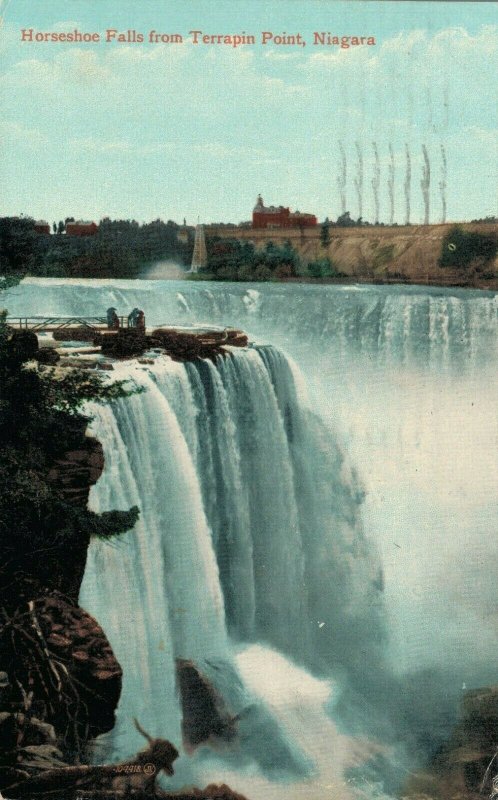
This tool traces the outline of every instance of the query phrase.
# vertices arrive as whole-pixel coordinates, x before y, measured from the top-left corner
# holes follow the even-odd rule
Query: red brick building
[[[50,234],[51,232],[50,224],[44,220],[39,220],[34,222],[34,228],[37,234]]]
[[[71,222],[66,223],[66,234],[70,236],[88,236],[95,235],[98,230],[98,226],[92,221],[89,222],[80,220],[79,221]]]
[[[258,229],[294,227],[309,227],[317,225],[317,219],[315,215],[298,212],[290,212],[289,207],[277,206],[265,207],[262,196],[258,194],[257,203],[253,210],[252,227]]]

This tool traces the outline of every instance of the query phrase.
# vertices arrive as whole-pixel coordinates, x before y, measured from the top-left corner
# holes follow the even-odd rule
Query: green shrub
[[[487,264],[495,258],[498,251],[498,239],[496,234],[484,234],[467,231],[458,226],[454,226],[443,239],[441,254],[438,262],[440,267],[448,267],[465,268],[474,263],[481,265]]]

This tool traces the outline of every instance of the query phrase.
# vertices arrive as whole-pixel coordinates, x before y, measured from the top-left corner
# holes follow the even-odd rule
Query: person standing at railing
[[[139,313],[140,315],[140,311],[141,310],[136,307],[135,307],[128,316],[128,326],[129,328],[133,328],[137,326],[137,320]]]
[[[119,324],[119,319],[117,315],[117,309],[113,307],[108,308],[106,313],[107,317],[107,325],[109,329],[119,329],[120,325]]]
[[[136,328],[145,333],[146,326],[145,325],[145,315],[143,310],[138,310],[138,313],[136,319]]]

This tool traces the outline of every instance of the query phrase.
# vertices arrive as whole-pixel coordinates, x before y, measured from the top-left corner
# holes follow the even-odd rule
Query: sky
[[[345,206],[356,219],[361,207],[363,219],[374,220],[376,183],[380,221],[390,220],[389,178],[393,179],[394,221],[405,222],[407,149],[411,163],[410,221],[423,221],[425,208],[422,187],[425,145],[430,167],[429,220],[441,222],[445,194],[448,220],[471,219],[498,214],[498,57],[498,17],[495,3],[358,0],[217,0],[142,0],[0,0],[0,180],[2,187],[0,216],[23,214],[51,222],[70,216],[98,221],[101,217],[212,222],[237,222],[250,219],[258,193],[269,203],[334,219],[341,213],[342,148],[346,160]],[[21,42],[22,28],[35,32],[99,32],[99,43]],[[192,29],[208,35],[255,35],[255,45],[193,44]],[[374,37],[376,44],[345,47],[313,43],[315,31],[338,36]],[[144,43],[105,42],[106,29],[143,33]],[[301,37],[306,46],[261,42],[262,32]],[[149,31],[183,36],[182,44],[148,43]]]

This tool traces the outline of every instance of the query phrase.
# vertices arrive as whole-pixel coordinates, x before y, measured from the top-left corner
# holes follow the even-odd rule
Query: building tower
[[[193,273],[197,273],[201,267],[205,267],[208,262],[204,231],[203,225],[197,223],[195,230],[195,236],[192,260],[190,272]]]

